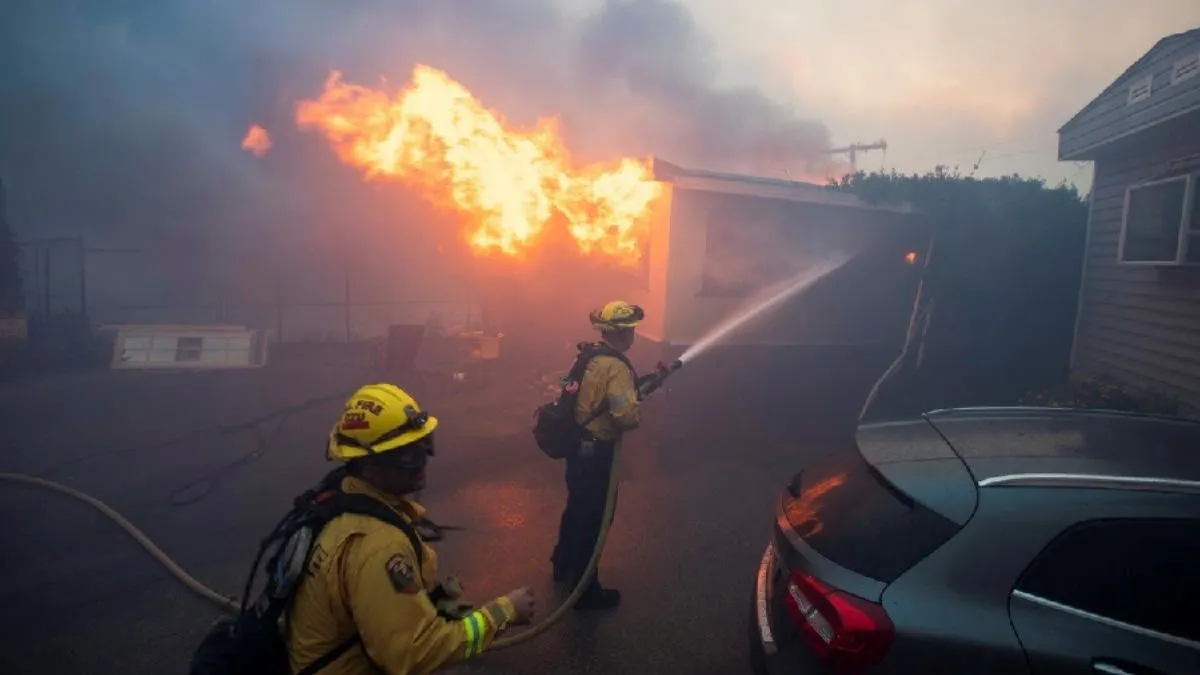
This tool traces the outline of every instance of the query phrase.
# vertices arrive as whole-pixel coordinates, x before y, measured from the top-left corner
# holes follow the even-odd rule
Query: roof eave
[[[823,185],[757,176],[734,174],[691,169],[654,157],[652,161],[652,175],[654,180],[670,184],[682,189],[688,189],[725,194],[731,194],[804,203],[822,204],[830,206],[911,214],[921,213],[911,203],[905,202],[898,204],[870,204],[850,193],[832,190]]]
[[[1066,132],[1074,125],[1101,100],[1139,68],[1149,60],[1152,55],[1167,43],[1178,39],[1200,35],[1200,27],[1166,36],[1160,39],[1127,68],[1096,96],[1092,99],[1057,130],[1059,134]]]

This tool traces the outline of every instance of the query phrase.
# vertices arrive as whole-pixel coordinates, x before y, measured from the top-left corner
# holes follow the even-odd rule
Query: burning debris
[[[264,128],[257,124],[252,124],[247,131],[241,143],[241,148],[247,150],[257,157],[263,157],[268,153],[272,146],[272,141],[270,135]]]
[[[466,223],[465,239],[476,253],[498,252],[518,257],[555,227],[562,227],[581,252],[600,256],[623,267],[638,264],[649,232],[649,208],[663,188],[652,179],[649,162],[628,158],[606,165],[574,166],[558,134],[556,119],[541,119],[534,130],[512,130],[501,115],[484,107],[466,88],[438,69],[417,65],[410,83],[395,94],[343,81],[340,72],[332,71],[319,98],[299,102],[295,116],[298,127],[322,132],[342,162],[361,171],[367,180],[396,180],[411,187],[436,206],[461,215]]]

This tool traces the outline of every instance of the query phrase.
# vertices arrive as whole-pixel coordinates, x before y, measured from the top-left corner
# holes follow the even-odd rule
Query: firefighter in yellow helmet
[[[586,438],[578,452],[566,456],[567,501],[561,520],[558,541],[552,556],[555,582],[572,584],[587,583],[588,587],[575,606],[577,610],[608,609],[620,604],[620,591],[600,585],[598,572],[589,579],[582,579],[601,529],[615,449],[625,432],[637,428],[640,423],[639,398],[635,383],[637,375],[625,354],[634,343],[635,329],[645,317],[641,307],[620,300],[610,302],[590,314],[591,325],[600,331],[601,342],[580,343],[576,364],[587,363],[578,387],[574,418],[587,430]]]
[[[286,644],[292,672],[298,672],[344,645],[354,644],[319,672],[323,675],[353,675],[384,672],[390,675],[424,674],[475,656],[486,650],[500,630],[531,619],[534,599],[526,587],[478,607],[450,613],[438,606],[447,585],[437,584],[438,564],[434,549],[378,518],[346,512],[331,519],[316,538],[307,568],[287,617]],[[434,453],[434,433],[439,421],[420,409],[416,401],[399,387],[387,383],[362,386],[347,402],[340,419],[328,438],[327,458],[344,463],[341,491],[374,498],[413,525],[421,520],[425,510],[408,496],[424,488],[426,462]]]

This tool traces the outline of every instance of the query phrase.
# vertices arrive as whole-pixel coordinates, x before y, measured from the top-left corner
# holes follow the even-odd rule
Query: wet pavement
[[[43,473],[103,498],[141,527],[188,571],[213,588],[230,593],[240,588],[258,540],[285,510],[291,498],[330,467],[323,461],[323,436],[341,404],[340,392],[376,377],[374,373],[314,367],[302,372],[273,370],[202,374],[88,373],[8,385],[0,393],[0,420],[10,432],[0,459],[0,469]],[[772,498],[799,465],[823,451],[815,433],[779,443],[744,432],[736,442],[698,442],[657,423],[634,435],[624,452],[618,514],[601,567],[605,583],[622,589],[625,603],[612,614],[585,616],[572,613],[535,642],[485,656],[456,670],[468,673],[748,673],[746,626],[755,565],[769,534]],[[0,490],[0,515],[6,524],[0,561],[0,672],[7,674],[153,675],[184,671],[192,649],[218,612],[180,585],[116,527],[85,505],[40,489],[5,484]],[[436,522],[465,527],[436,545],[444,570],[463,578],[469,597],[482,601],[528,583],[536,590],[542,617],[562,598],[552,592],[548,559],[565,495],[560,464],[543,457],[528,437],[529,401],[517,396],[496,396],[485,405],[469,403],[469,396],[429,385],[428,406],[443,409],[437,454],[422,499]],[[533,374],[525,396],[542,397]],[[287,415],[266,416],[288,405],[297,408]],[[754,429],[753,420],[738,419],[740,429]],[[260,425],[237,424],[262,417]]]

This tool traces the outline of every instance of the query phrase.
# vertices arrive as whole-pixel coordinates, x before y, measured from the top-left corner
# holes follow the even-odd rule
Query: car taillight
[[[787,589],[786,606],[802,637],[819,658],[839,674],[860,673],[880,662],[893,642],[894,628],[882,606],[832,588],[803,572],[793,572],[790,577]]]

